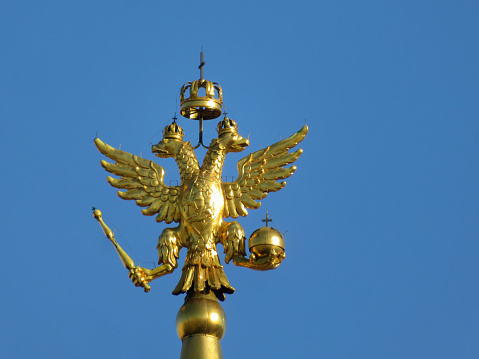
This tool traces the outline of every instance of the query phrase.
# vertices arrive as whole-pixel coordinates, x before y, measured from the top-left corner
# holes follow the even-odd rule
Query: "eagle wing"
[[[126,200],[136,200],[136,204],[141,207],[148,207],[141,211],[144,215],[151,216],[156,215],[156,222],[164,221],[168,223],[180,221],[179,196],[181,187],[177,186],[170,187],[165,185],[164,180],[165,169],[151,161],[114,148],[96,138],[94,142],[99,151],[103,154],[116,162],[110,163],[101,159],[101,165],[109,172],[120,177],[119,179],[108,176],[107,180],[113,187],[127,190],[117,192],[119,197]]]
[[[287,178],[293,174],[297,166],[292,166],[288,168],[283,167],[292,163],[298,159],[302,153],[301,149],[288,153],[289,149],[294,147],[303,140],[309,130],[305,124],[302,129],[288,138],[272,145],[266,148],[255,152],[245,157],[238,162],[238,178],[233,182],[222,183],[225,203],[223,216],[236,218],[239,216],[246,216],[248,213],[246,208],[257,209],[262,204],[256,201],[265,198],[268,192],[274,192],[279,190],[286,185],[286,181],[276,182],[278,180]]]

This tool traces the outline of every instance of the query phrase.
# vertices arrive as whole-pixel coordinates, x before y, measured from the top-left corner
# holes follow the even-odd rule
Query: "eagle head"
[[[219,145],[224,148],[228,152],[240,152],[244,150],[249,144],[249,140],[244,138],[238,134],[236,122],[230,119],[225,116],[223,120],[218,123],[217,129],[219,136],[217,140]]]
[[[232,152],[240,152],[244,150],[248,145],[249,147],[249,140],[243,137],[237,133],[231,132],[223,134],[218,137],[218,143],[224,147],[227,153]]]
[[[157,144],[152,146],[152,151],[157,157],[164,158],[174,157],[181,149],[184,144],[182,140],[169,138],[164,138]]]
[[[166,126],[163,132],[163,139],[157,144],[152,146],[152,153],[155,153],[157,157],[163,158],[174,157],[181,149],[184,143],[183,141],[184,131],[175,121],[171,124]]]

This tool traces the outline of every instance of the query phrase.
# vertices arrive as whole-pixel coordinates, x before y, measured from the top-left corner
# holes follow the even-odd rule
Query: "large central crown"
[[[180,97],[180,112],[183,117],[199,120],[201,118],[204,120],[214,119],[218,117],[222,114],[222,110],[223,98],[221,86],[217,83],[209,81],[204,79],[200,79],[192,82],[188,82],[182,86]],[[204,88],[205,96],[199,95],[199,91],[203,91]],[[189,93],[189,98],[184,96]]]

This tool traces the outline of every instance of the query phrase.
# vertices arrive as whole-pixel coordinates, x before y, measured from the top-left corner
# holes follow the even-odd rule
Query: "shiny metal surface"
[[[180,359],[218,358],[222,358],[220,342],[224,335],[226,328],[226,316],[222,308],[213,292],[204,293],[200,293],[190,290],[185,298],[185,302],[178,312],[176,320],[176,326],[177,332],[182,342],[182,349]]]
[[[226,316],[222,308],[213,292],[207,294],[190,291],[187,295],[185,302],[178,312],[176,320],[176,327],[178,335],[181,340],[193,335],[205,335],[212,336],[218,339],[222,339],[226,329]]]
[[[264,257],[269,255],[271,251],[284,252],[285,250],[285,242],[283,237],[281,233],[275,229],[271,227],[263,227],[254,231],[249,240],[249,251],[258,257]]]
[[[217,118],[222,114],[223,98],[222,90],[220,84],[203,79],[202,79],[184,84],[181,89],[180,96],[180,112],[182,116],[191,119],[197,120],[201,118],[204,120],[209,120]],[[206,95],[202,96],[199,93],[203,89]]]
[[[182,347],[181,352],[180,359],[221,359],[223,358],[221,349],[220,340],[214,337],[207,336],[203,335],[197,335],[186,338],[182,343]]]
[[[239,134],[236,122],[224,116],[217,126],[218,137],[212,140],[208,147],[204,146],[202,137],[203,121],[219,117],[222,113],[223,95],[220,85],[203,79],[204,58],[201,52],[200,80],[186,83],[181,89],[180,100],[181,116],[199,121],[199,143],[195,148],[188,142],[183,141],[184,131],[176,122],[176,115],[173,123],[165,127],[162,140],[152,147],[152,152],[159,158],[174,158],[179,169],[181,182],[178,186],[166,186],[164,168],[154,162],[114,148],[96,138],[94,142],[99,151],[114,162],[101,161],[101,165],[109,172],[118,178],[107,176],[107,181],[114,187],[125,191],[117,191],[119,198],[133,201],[142,208],[142,215],[155,216],[156,222],[179,223],[174,227],[165,228],[160,234],[157,247],[160,265],[153,269],[136,266],[130,257],[117,243],[112,232],[104,222],[100,210],[94,210],[93,216],[98,220],[105,234],[114,246],[123,264],[129,271],[128,275],[135,286],[144,288],[145,293],[150,290],[149,282],[172,272],[177,268],[180,248],[188,248],[181,277],[172,294],[187,293],[184,304],[179,310],[176,321],[177,332],[182,342],[181,359],[222,359],[220,342],[226,330],[226,316],[218,300],[225,300],[225,295],[235,292],[225,274],[217,252],[217,244],[223,244],[226,264],[233,260],[234,265],[261,271],[273,269],[280,265],[285,256],[285,245],[283,235],[267,224],[271,221],[266,214],[266,226],[255,231],[249,239],[250,256],[246,256],[246,239],[243,227],[237,221],[225,222],[226,217],[237,218],[247,216],[247,209],[257,209],[269,192],[276,192],[286,185],[285,179],[294,173],[296,166],[286,167],[298,159],[303,150],[289,151],[305,138],[308,131],[307,126],[286,139],[244,157],[238,163],[238,176],[234,182],[222,182],[222,169],[226,155],[231,152],[242,152],[249,144],[249,140]],[[208,149],[200,167],[194,151],[200,144]],[[204,96],[199,94],[200,90],[205,92]]]
[[[106,236],[111,242],[114,246],[117,252],[118,253],[123,264],[130,272],[135,271],[136,268],[133,261],[118,243],[114,237],[113,233],[110,229],[104,222],[102,218],[102,214],[100,210],[94,208],[93,212],[93,216],[100,224]],[[151,288],[150,287],[145,280],[146,275],[138,275],[138,282],[139,286],[143,287],[145,292],[149,292]]]
[[[243,151],[249,145],[249,141],[238,134],[236,122],[226,117],[217,124],[218,138],[212,140],[201,166],[190,143],[183,141],[184,130],[175,122],[165,127],[162,140],[151,148],[158,158],[174,157],[180,172],[181,182],[180,186],[167,186],[164,182],[165,171],[161,166],[151,161],[114,148],[96,138],[94,142],[100,152],[116,162],[101,161],[101,165],[109,172],[121,178],[108,177],[107,181],[114,187],[127,190],[118,192],[119,198],[136,201],[145,216],[155,216],[157,222],[178,222],[178,226],[163,229],[158,240],[159,267],[151,269],[136,266],[129,262],[129,276],[135,286],[147,288],[148,282],[172,272],[178,267],[179,250],[184,246],[188,249],[180,280],[173,292],[175,295],[192,290],[196,292],[211,291],[221,300],[234,291],[225,274],[218,255],[216,244],[221,243],[224,248],[226,264],[232,260],[235,265],[261,271],[277,268],[284,258],[284,239],[275,237],[271,233],[260,230],[250,241],[251,255],[246,258],[245,243],[246,239],[243,228],[237,221],[225,222],[224,218],[244,216],[248,214],[247,208],[256,209],[262,204],[257,201],[266,197],[268,193],[278,191],[286,185],[286,181],[276,182],[290,176],[296,170],[296,166],[284,167],[294,162],[302,154],[302,150],[288,151],[304,139],[308,130],[307,126],[286,139],[248,155],[238,162],[238,178],[233,182],[223,182],[221,178],[224,160],[227,153]],[[112,241],[119,252],[119,246]]]

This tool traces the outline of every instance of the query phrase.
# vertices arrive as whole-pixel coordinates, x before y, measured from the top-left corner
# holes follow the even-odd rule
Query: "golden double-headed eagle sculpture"
[[[234,182],[222,182],[222,167],[227,153],[243,151],[249,144],[249,140],[239,135],[236,122],[225,116],[217,125],[218,137],[213,139],[200,166],[191,143],[183,141],[184,131],[175,121],[164,128],[162,141],[152,146],[152,152],[159,158],[173,157],[179,169],[181,181],[179,186],[169,186],[164,183],[165,169],[154,162],[114,148],[96,138],[94,142],[101,153],[115,162],[101,161],[101,165],[109,172],[120,178],[107,177],[107,181],[113,186],[127,191],[117,191],[120,198],[127,200],[135,200],[137,205],[144,208],[141,212],[148,216],[156,216],[156,222],[178,223],[177,227],[165,228],[160,234],[157,247],[159,258],[159,266],[151,269],[125,264],[130,271],[129,276],[135,285],[149,290],[148,282],[172,272],[177,268],[180,248],[188,248],[180,280],[172,294],[176,295],[192,290],[196,292],[211,290],[221,300],[234,291],[225,274],[217,252],[217,243],[223,244],[226,264],[232,260],[235,265],[257,270],[275,269],[285,257],[284,249],[277,245],[266,246],[259,255],[257,251],[246,258],[246,233],[237,221],[225,222],[228,217],[248,216],[248,209],[257,209],[262,204],[257,201],[265,198],[268,193],[282,189],[286,183],[280,180],[287,178],[296,170],[295,166],[286,167],[300,158],[303,150],[289,151],[305,138],[308,130],[307,125],[288,138],[246,156],[238,162],[238,176]],[[200,79],[195,86],[209,88],[211,93],[206,92],[205,101],[213,99],[215,83]],[[190,98],[198,95],[192,91]]]

